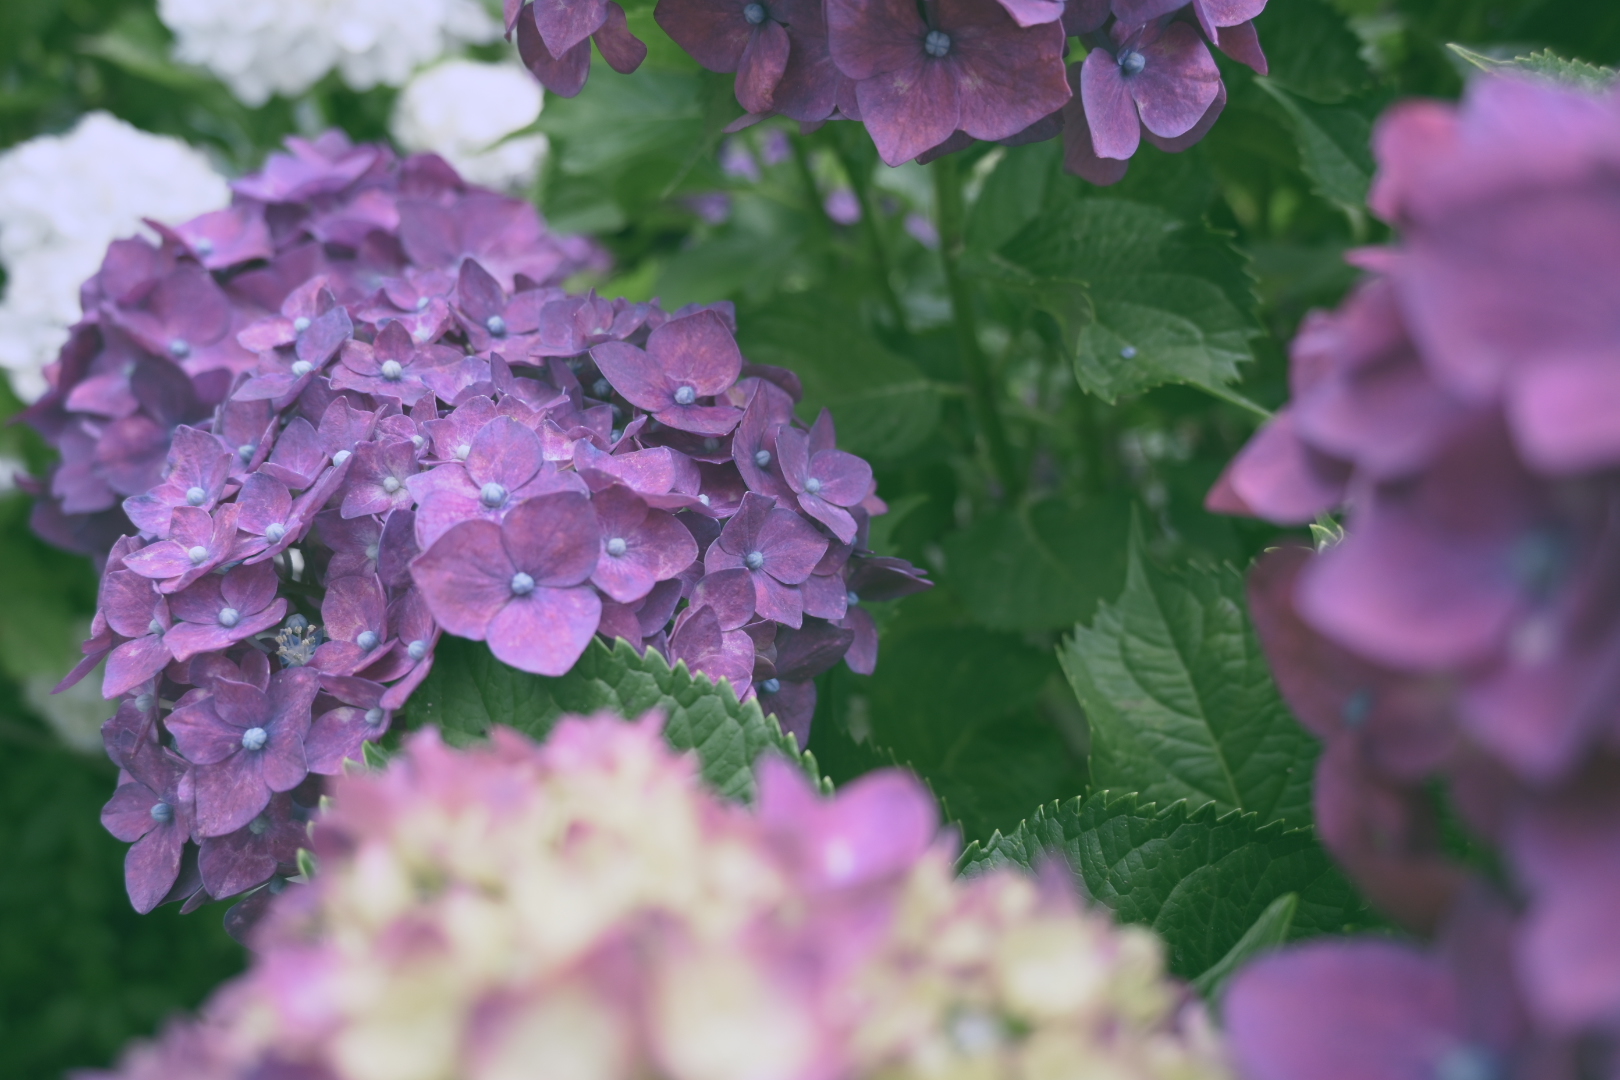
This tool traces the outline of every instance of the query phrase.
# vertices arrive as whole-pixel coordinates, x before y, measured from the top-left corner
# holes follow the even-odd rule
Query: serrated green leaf
[[[1254,318],[1253,279],[1245,259],[1221,236],[1201,224],[1188,223],[1159,208],[1116,199],[1098,198],[1066,202],[1045,212],[999,251],[996,262],[1009,288],[1022,288],[1057,324],[1082,387],[1107,401],[1166,383],[1185,383],[1218,389],[1238,380],[1238,365],[1254,358],[1250,342],[1261,333]]]
[[[1231,974],[1251,959],[1286,942],[1298,909],[1299,897],[1294,893],[1288,893],[1272,902],[1243,936],[1222,958],[1192,981],[1195,988],[1208,999],[1217,996]]]
[[[1308,830],[1288,830],[1280,821],[1262,826],[1257,815],[1234,812],[1220,815],[1212,803],[1191,811],[1183,800],[1162,809],[1134,795],[1100,790],[1084,798],[1043,806],[1016,829],[968,846],[958,865],[968,875],[1001,866],[1032,868],[1044,853],[1065,858],[1085,896],[1110,908],[1121,921],[1150,926],[1168,943],[1170,970],[1189,979],[1208,970],[1232,950],[1270,905],[1289,892],[1300,898],[1289,931],[1290,939],[1344,931],[1366,922],[1365,907]]]
[[[385,769],[393,756],[390,752],[374,742],[367,741],[362,744],[363,763],[368,769],[379,770]]]
[[[1095,786],[1141,792],[1143,799],[1164,803],[1185,798],[1197,805],[1212,801],[1221,813],[1237,809],[1258,814],[1261,821],[1311,822],[1310,786],[1318,745],[1283,705],[1248,618],[1242,576],[1231,568],[1192,567],[1185,574],[1172,574],[1148,565],[1139,533],[1133,529],[1124,591],[1116,603],[1102,605],[1091,626],[1079,625],[1059,649],[1059,659],[1090,721],[1092,740],[1091,772]]]
[[[494,724],[503,724],[541,740],[560,716],[608,711],[632,719],[654,709],[666,715],[665,737],[676,750],[696,750],[705,780],[725,797],[750,800],[754,792],[753,765],[760,754],[770,749],[802,764],[813,777],[818,776],[813,757],[801,753],[792,737],[783,733],[774,716],[765,716],[756,701],[739,704],[728,683],[714,684],[704,675],[692,676],[681,662],[673,668],[654,649],[641,656],[623,639],[610,646],[595,638],[568,674],[553,678],[518,671],[498,661],[484,643],[446,637],[436,647],[433,671],[412,696],[406,716],[408,726],[438,725],[448,743],[460,745],[482,738]]]
[[[1271,79],[1259,78],[1254,81],[1282,106],[1292,124],[1300,157],[1301,168],[1322,196],[1354,215],[1362,214],[1375,165],[1370,146],[1371,130],[1378,103],[1353,101],[1332,105],[1319,104],[1293,94]]]
[[[1330,104],[1370,87],[1373,75],[1361,54],[1362,42],[1340,13],[1324,0],[1289,0],[1269,5],[1254,23],[1266,53],[1270,78],[1293,93],[1319,103]]]
[[[1124,554],[1130,516],[1128,501],[1117,498],[1080,504],[1056,500],[1001,511],[982,517],[967,529],[950,535],[943,543],[954,586],[977,623],[998,630],[1053,630],[1066,628],[1093,613],[1100,598],[1116,591],[1124,576]]]
[[[802,380],[806,395],[799,414],[812,421],[822,407],[830,408],[837,422],[840,448],[870,458],[895,458],[915,448],[933,432],[941,416],[939,388],[910,360],[890,351],[864,330],[857,314],[825,296],[786,296],[739,318],[739,343],[749,360],[791,368]]]
[[[1506,60],[1494,59],[1457,44],[1449,44],[1448,49],[1481,71],[1498,74],[1515,74],[1535,76],[1588,91],[1603,91],[1614,83],[1617,75],[1615,69],[1596,65],[1576,59],[1567,59],[1545,50]]]
[[[1001,159],[990,172],[968,215],[965,231],[965,243],[975,251],[992,252],[1011,239],[1040,213],[1050,190],[1061,174],[1061,142],[1054,140],[1004,149]]]

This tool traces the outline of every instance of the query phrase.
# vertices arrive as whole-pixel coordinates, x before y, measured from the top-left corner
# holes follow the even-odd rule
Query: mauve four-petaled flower
[[[219,506],[212,515],[199,507],[181,506],[172,510],[168,538],[150,544],[125,558],[125,568],[158,582],[159,593],[170,594],[183,590],[235,554],[240,508],[236,502]]]
[[[836,449],[836,437],[831,414],[824,408],[808,434],[785,426],[777,433],[776,444],[782,474],[804,512],[827,527],[843,543],[849,543],[856,536],[857,524],[847,508],[858,506],[873,490],[872,468],[866,461],[850,453]]]
[[[200,841],[197,863],[203,886],[212,897],[233,897],[264,882],[279,870],[293,874],[299,848],[308,843],[305,819],[290,794],[279,792],[272,795],[266,807],[244,826],[227,834],[205,837]]]
[[[132,522],[147,536],[161,538],[167,537],[172,512],[176,507],[187,506],[211,512],[223,496],[230,473],[230,454],[214,435],[188,426],[176,428],[168,453],[168,470],[163,482],[146,493],[124,500],[124,510]]]
[[[447,530],[413,563],[412,574],[436,620],[449,633],[475,640],[487,640],[496,658],[522,670],[553,676],[565,674],[583,652],[601,619],[601,599],[586,582],[602,557],[600,530],[589,500],[577,492],[560,492],[529,499],[509,512],[498,525],[490,521],[465,521]]]
[[[609,65],[621,74],[630,74],[638,68],[647,55],[647,46],[630,32],[624,8],[611,0],[586,0],[582,3],[559,3],[554,0],[541,0],[540,4],[526,4],[517,16],[516,35],[520,57],[538,81],[550,91],[564,97],[576,96],[587,80],[591,63],[593,41]],[[582,26],[589,25],[594,18],[595,26],[566,48],[554,49],[547,42],[555,39],[559,44],[574,38]],[[541,24],[547,23],[552,32],[549,38]]]
[[[979,140],[1005,140],[1060,109],[1071,95],[1062,60],[1065,36],[1057,21],[1022,27],[994,0],[936,0],[928,6],[927,22],[911,0],[829,0],[827,10],[831,55],[841,71],[855,82],[859,112],[885,163],[895,167],[944,142],[959,130]]]
[[[706,674],[713,680],[727,679],[738,697],[745,696],[751,683],[754,667],[754,644],[748,634],[740,630],[723,630],[719,618],[710,606],[699,606],[682,612],[669,639],[669,657],[671,661],[684,661],[692,672]]]
[[[195,766],[196,830],[203,837],[226,835],[246,826],[266,808],[273,793],[289,791],[303,780],[308,771],[303,741],[311,723],[311,708],[320,687],[319,674],[311,668],[290,668],[271,675],[267,688],[225,679],[217,680],[205,697],[173,711],[165,721],[181,754]]]
[[[837,106],[840,88],[849,96],[848,81],[831,61],[823,5],[817,0],[744,0],[660,0],[654,14],[661,28],[704,67],[717,72],[736,72],[735,92],[738,102],[751,114],[779,113],[804,123],[825,120]]]
[[[730,404],[699,404],[700,400],[724,393],[738,380],[743,360],[728,325],[715,311],[703,310],[687,316],[669,320],[650,333],[645,350],[618,340],[597,345],[589,353],[607,380],[630,403],[651,413],[655,420],[674,428],[702,435],[722,436],[731,432],[743,413]]]
[[[460,361],[460,353],[431,346],[418,348],[404,324],[395,319],[384,324],[372,343],[346,341],[339,355],[339,363],[332,371],[332,386],[337,389],[348,389],[399,400],[407,409],[433,394],[429,379],[452,360]]]
[[[323,775],[341,775],[344,760],[363,761],[364,743],[377,741],[388,731],[393,711],[382,702],[388,688],[379,683],[361,677],[323,674],[321,679],[323,694],[321,701],[332,700],[332,706],[316,716],[305,739],[305,748],[310,772]]]
[[[128,781],[121,783],[101,812],[101,822],[116,839],[132,844],[125,857],[126,888],[133,907],[144,915],[163,901],[179,876],[183,851],[193,826],[193,773],[189,764],[171,752],[160,748],[150,740],[123,762]]]
[[[288,601],[278,596],[279,581],[272,565],[268,563],[237,566],[223,575],[209,574],[169,599],[169,610],[177,622],[163,635],[165,644],[175,660],[183,661],[200,654],[222,649],[277,625],[287,613]]]
[[[357,447],[347,479],[340,512],[346,518],[374,515],[385,515],[396,509],[410,509],[415,501],[406,482],[420,471],[417,447],[408,438],[364,443]]]
[[[547,460],[539,437],[530,429],[507,416],[498,416],[480,429],[474,437],[465,462],[450,462],[407,478],[407,487],[418,503],[415,521],[417,542],[425,551],[449,528],[466,520],[500,521],[511,508],[536,495],[560,491],[585,492],[584,482],[576,475],[560,472]]]
[[[1137,151],[1143,128],[1167,140],[1186,135],[1199,125],[1221,94],[1219,71],[1197,31],[1186,23],[1158,20],[1133,28],[1122,22],[1114,24],[1115,49],[1099,46],[1087,54],[1081,70],[1081,98],[1096,154],[1104,159],[1128,159]]]
[[[741,568],[749,573],[756,592],[755,610],[764,618],[796,627],[803,623],[803,602],[797,586],[810,576],[830,542],[797,513],[777,507],[776,500],[750,492],[705,555],[705,569],[710,573],[722,570]]]
[[[601,554],[591,575],[591,582],[617,603],[626,604],[642,599],[661,580],[670,579],[692,564],[700,552],[692,535],[672,514],[650,508],[644,500],[626,487],[614,485],[595,493],[590,502],[597,516],[601,539]]]

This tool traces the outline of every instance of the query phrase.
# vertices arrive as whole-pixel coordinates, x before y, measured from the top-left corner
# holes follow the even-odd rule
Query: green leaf
[[[1288,0],[1270,5],[1254,22],[1267,56],[1270,78],[1291,92],[1320,103],[1334,103],[1371,86],[1374,76],[1362,56],[1362,41],[1327,0]]]
[[[1218,390],[1238,379],[1238,365],[1254,358],[1250,342],[1261,334],[1254,318],[1253,279],[1245,259],[1224,238],[1203,225],[1185,222],[1163,209],[1117,199],[1092,198],[1066,202],[1043,213],[1002,248],[991,264],[1009,288],[1026,290],[1036,306],[1055,320],[1082,387],[1107,401],[1166,383],[1188,383]]]
[[[1133,530],[1124,591],[1116,603],[1102,605],[1091,626],[1079,625],[1059,649],[1059,659],[1090,721],[1092,742],[1091,772],[1095,786],[1140,792],[1145,800],[1167,803],[1185,798],[1197,805],[1212,801],[1221,813],[1237,809],[1257,814],[1262,822],[1310,823],[1310,785],[1318,746],[1281,701],[1247,615],[1242,575],[1230,568],[1192,567],[1184,575],[1161,571],[1146,562],[1139,532]]]
[[[36,537],[27,525],[32,499],[19,491],[0,497],[0,564],[6,568],[0,575],[0,671],[22,684],[44,676],[49,686],[62,677],[81,658],[77,646],[85,635],[96,601],[97,576],[87,560],[51,547]]]
[[[433,671],[411,698],[406,718],[410,727],[437,725],[448,742],[459,746],[483,737],[495,723],[509,726],[541,740],[560,716],[608,711],[631,719],[655,709],[666,715],[665,737],[676,750],[696,750],[705,780],[725,797],[747,800],[754,794],[753,764],[762,751],[773,750],[801,763],[814,778],[817,774],[813,756],[799,752],[793,737],[783,733],[774,716],[765,716],[756,701],[740,704],[726,681],[716,687],[706,676],[689,674],[683,661],[672,668],[654,649],[641,656],[623,639],[610,646],[595,638],[568,674],[553,678],[521,672],[496,660],[485,644],[445,636],[436,647]]]
[[[385,769],[393,756],[392,752],[371,741],[367,741],[362,744],[362,753],[363,763],[368,769],[377,770]]]
[[[551,98],[536,127],[559,142],[559,168],[570,175],[612,174],[630,165],[635,159],[662,152],[681,157],[690,146],[702,140],[704,133],[703,83],[699,75],[668,71],[649,71],[632,77],[615,74],[604,65],[594,65],[593,76],[575,99]]]
[[[1375,165],[1370,146],[1372,123],[1381,99],[1375,103],[1356,101],[1333,105],[1319,104],[1293,94],[1271,79],[1257,78],[1254,82],[1280,104],[1292,124],[1300,157],[1301,168],[1321,195],[1356,217],[1362,214]]]
[[[849,676],[850,691],[878,753],[885,751],[920,774],[943,801],[948,816],[962,824],[967,837],[988,837],[996,828],[1012,828],[1032,805],[1085,790],[1084,763],[1065,741],[1063,734],[1037,705],[1048,681],[1060,685],[1050,653],[1009,635],[968,627],[935,627],[894,634],[885,639],[876,673],[870,677]]]
[[[1002,510],[978,519],[967,529],[951,535],[942,543],[953,583],[976,622],[992,629],[1022,631],[1064,629],[1094,612],[1099,599],[1116,591],[1124,576],[1126,543],[1130,514],[1127,500],[1117,498],[1080,504],[1053,499],[1030,506]]]
[[[823,406],[831,409],[838,428],[840,448],[869,458],[893,459],[917,447],[934,431],[940,417],[940,396],[936,385],[911,361],[890,351],[864,330],[857,314],[827,297],[788,296],[739,317],[739,343],[749,360],[791,368],[800,376],[806,393],[799,414],[811,421]]]
[[[1605,90],[1615,82],[1617,72],[1612,68],[1599,66],[1580,60],[1563,58],[1548,50],[1532,53],[1507,60],[1494,59],[1456,44],[1449,44],[1448,49],[1475,67],[1488,73],[1529,75],[1543,78],[1572,87],[1595,92]]]
[[[1288,893],[1272,902],[1243,936],[1219,961],[1193,980],[1194,987],[1207,998],[1216,997],[1227,979],[1241,966],[1260,954],[1283,944],[1287,939],[1298,910],[1299,898],[1296,893]]]
[[[1289,830],[1280,822],[1262,825],[1256,815],[1233,812],[1220,815],[1212,803],[1191,811],[1183,800],[1162,809],[1134,795],[1102,790],[1083,798],[1044,806],[1014,830],[968,846],[958,865],[965,874],[979,873],[1000,866],[1034,867],[1043,853],[1064,857],[1086,897],[1109,907],[1121,921],[1150,926],[1168,943],[1170,970],[1188,979],[1207,971],[1228,954],[1276,899],[1292,892],[1300,899],[1288,931],[1290,939],[1341,932],[1367,922],[1364,905],[1308,830]]]
[[[991,253],[1011,239],[1039,214],[1051,188],[1061,174],[1062,150],[1060,141],[1051,140],[1003,150],[1001,158],[988,175],[968,215],[964,239],[969,248]]]

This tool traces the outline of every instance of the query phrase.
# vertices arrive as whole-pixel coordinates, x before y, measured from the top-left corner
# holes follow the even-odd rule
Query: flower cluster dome
[[[114,1075],[125,1080],[267,1076],[351,1080],[486,1080],[534,1076],[605,1080],[658,1075],[675,1080],[810,1080],[814,1078],[1134,1077],[1144,1080],[1217,1080],[1227,1075],[1219,1045],[1195,997],[1164,976],[1162,947],[1147,930],[1114,927],[1104,912],[1080,909],[1065,872],[1038,881],[1006,869],[971,879],[953,878],[954,838],[938,834],[934,801],[917,780],[894,770],[867,775],[832,798],[820,798],[802,772],[776,758],[763,762],[756,808],[724,803],[701,785],[694,762],[667,749],[655,715],[633,725],[612,717],[562,719],[541,747],[504,728],[484,748],[448,750],[431,730],[414,735],[386,771],[345,776],[312,831],[317,872],[312,885],[288,885],[255,931],[253,969],[217,994],[198,1021],[176,1023],[158,1043],[134,1047]]]
[[[1300,989],[1299,1010],[1341,1016],[1352,1000],[1379,1029],[1380,1076],[1415,1075],[1399,1062],[1461,1063],[1433,1075],[1580,1076],[1582,1055],[1614,1051],[1620,1016],[1620,954],[1608,915],[1620,905],[1620,699],[1615,692],[1620,653],[1620,352],[1620,91],[1591,93],[1538,80],[1493,78],[1476,82],[1460,106],[1411,102],[1388,113],[1374,136],[1380,168],[1369,203],[1401,233],[1398,245],[1355,253],[1370,274],[1337,311],[1311,315],[1292,347],[1292,400],[1236,458],[1209,499],[1211,507],[1296,525],[1344,508],[1344,537],[1318,553],[1294,546],[1267,553],[1249,583],[1256,623],[1282,689],[1302,721],[1326,742],[1315,785],[1317,830],[1371,899],[1408,927],[1442,936],[1433,954],[1396,946],[1330,945],[1258,966],[1236,990],[1243,1052],[1257,1077],[1335,1075],[1307,1028],[1284,1034],[1291,1013],[1268,1006]],[[1472,832],[1500,848],[1514,903],[1477,897],[1481,883],[1444,853],[1429,789],[1438,776]],[[1371,1000],[1403,993],[1423,1004],[1373,1022]]]
[[[273,156],[262,172],[236,181],[233,206],[162,231],[162,242],[117,241],[84,291],[88,314],[48,373],[53,389],[24,416],[62,451],[33,517],[41,534],[104,560],[98,612],[69,686],[103,664],[102,692],[121,703],[102,731],[108,752],[127,777],[103,819],[131,847],[125,877],[136,908],[233,896],[290,869],[297,833],[327,778],[379,737],[430,672],[441,633],[485,642],[498,660],[547,677],[566,674],[596,635],[657,651],[761,704],[804,744],[815,707],[815,677],[841,661],[868,674],[877,660],[876,626],[863,601],[893,599],[929,587],[915,567],[866,548],[869,519],[884,510],[868,463],[837,448],[832,417],[798,418],[799,380],[790,372],[743,361],[729,304],[680,310],[566,292],[558,282],[601,258],[589,242],[552,236],[530,204],[467,185],[437,156],[406,158],[332,134]]]
[[[224,206],[231,196],[225,180],[200,152],[173,138],[149,134],[100,111],[85,115],[67,135],[35,137],[0,154],[0,258],[9,279],[0,309],[0,362],[20,398],[32,402],[48,389],[41,370],[54,358],[81,315],[79,286],[96,271],[111,241],[138,233],[147,219],[171,225]]]
[[[302,94],[335,68],[349,87],[360,91],[380,85],[402,86],[416,69],[465,44],[489,42],[499,37],[499,26],[479,0],[252,0],[223,6],[214,0],[158,0],[158,17],[176,36],[176,59],[206,68],[224,82],[244,103],[257,108],[275,94],[290,97]]]

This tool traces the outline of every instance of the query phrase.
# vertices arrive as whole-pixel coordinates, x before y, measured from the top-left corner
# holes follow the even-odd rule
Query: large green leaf
[[[1291,939],[1344,931],[1366,922],[1365,907],[1308,830],[1288,830],[1280,821],[1263,826],[1256,815],[1232,812],[1221,815],[1212,803],[1191,811],[1183,800],[1162,809],[1134,795],[1101,790],[1083,798],[1043,806],[1016,829],[968,846],[959,863],[964,873],[976,873],[1000,866],[1032,867],[1044,853],[1065,858],[1085,896],[1108,907],[1124,922],[1148,925],[1168,943],[1171,970],[1188,979],[1204,973],[1227,955],[1276,899],[1292,892],[1300,898],[1288,932]]]
[[[754,793],[753,765],[760,754],[770,749],[800,762],[815,777],[814,758],[799,751],[792,736],[783,734],[774,716],[766,717],[755,700],[740,705],[727,682],[716,686],[705,676],[692,676],[681,662],[672,669],[654,649],[641,656],[623,639],[610,646],[595,638],[568,674],[553,678],[518,671],[496,660],[485,644],[445,636],[437,646],[433,672],[411,697],[406,718],[409,726],[437,725],[451,744],[469,743],[485,735],[493,724],[503,724],[542,739],[561,715],[609,711],[632,719],[654,709],[666,715],[665,735],[675,750],[696,750],[705,780],[724,796],[748,800]]]
[[[1059,649],[1059,659],[1090,721],[1092,741],[1091,773],[1096,786],[1141,792],[1143,799],[1165,803],[1184,798],[1196,805],[1212,802],[1221,814],[1235,809],[1257,814],[1261,822],[1310,823],[1310,783],[1318,746],[1282,703],[1247,615],[1242,578],[1234,569],[1195,567],[1180,575],[1161,571],[1147,563],[1139,536],[1133,534],[1124,591],[1116,603],[1102,605],[1091,626],[1079,625]]]
[[[864,330],[857,314],[827,297],[788,296],[739,317],[739,342],[749,360],[791,368],[800,376],[806,393],[800,414],[811,420],[823,406],[831,409],[837,423],[840,448],[871,458],[894,458],[916,447],[934,431],[940,416],[939,390],[912,361],[890,351]]]
[[[1332,103],[1370,87],[1374,77],[1361,54],[1362,42],[1343,17],[1327,0],[1287,0],[1271,4],[1254,22],[1267,56],[1270,77],[1289,91],[1319,103]]]
[[[850,696],[857,699],[873,744],[924,777],[969,838],[987,838],[996,828],[1011,828],[1036,804],[1085,790],[1084,762],[1069,748],[1061,731],[1043,712],[1038,703],[1049,682],[1061,686],[1050,654],[1013,636],[971,627],[934,627],[895,634],[886,639],[874,677],[849,677]]]
[[[1081,386],[1108,401],[1166,383],[1186,383],[1219,390],[1238,379],[1238,365],[1253,358],[1251,341],[1261,333],[1253,317],[1253,281],[1246,260],[1221,236],[1203,225],[1185,222],[1164,209],[1118,199],[1088,198],[1065,202],[1043,213],[1006,244],[990,264],[1008,286],[1028,292],[1035,305],[1055,320]]]
[[[1127,502],[1117,499],[1079,504],[1053,499],[1032,506],[1005,509],[981,518],[966,530],[950,535],[943,544],[953,583],[978,624],[1001,630],[1053,630],[1065,628],[1093,613],[1100,598],[1117,590],[1125,571],[1124,551],[1130,517]]]
[[[1350,100],[1340,104],[1322,105],[1293,94],[1271,79],[1257,79],[1256,83],[1281,105],[1293,126],[1302,169],[1321,195],[1353,214],[1362,213],[1375,165],[1370,147],[1372,122],[1383,100]]]
[[[1267,907],[1233,947],[1217,962],[1194,979],[1192,984],[1207,997],[1217,997],[1225,983],[1236,970],[1259,955],[1286,942],[1298,910],[1299,897],[1292,892],[1280,897]]]

